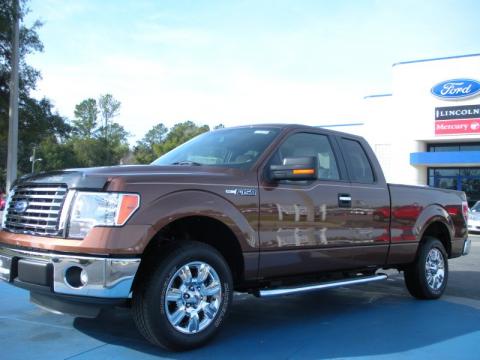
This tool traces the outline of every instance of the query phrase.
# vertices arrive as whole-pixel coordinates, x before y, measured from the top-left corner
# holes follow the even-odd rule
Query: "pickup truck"
[[[0,236],[0,279],[30,291],[31,301],[45,309],[80,316],[94,317],[105,307],[129,306],[139,331],[152,343],[173,350],[186,350],[203,345],[218,332],[230,309],[234,292],[244,292],[263,297],[293,294],[382,280],[387,277],[381,269],[397,269],[403,272],[408,291],[418,299],[437,299],[444,293],[448,278],[448,260],[468,253],[470,246],[467,229],[468,206],[464,192],[424,187],[387,184],[376,157],[365,140],[356,136],[309,126],[272,124],[226,128],[202,134],[159,158],[149,165],[107,167],[65,170],[24,177],[16,181],[8,195]]]

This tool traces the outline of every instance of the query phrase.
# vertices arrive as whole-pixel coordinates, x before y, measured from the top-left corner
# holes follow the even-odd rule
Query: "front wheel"
[[[213,337],[222,324],[231,304],[232,298],[232,278],[230,270],[225,260],[217,250],[203,243],[189,242],[181,245],[155,264],[136,288],[133,295],[133,312],[135,321],[140,332],[152,343],[173,350],[186,350],[201,346]]]
[[[448,256],[442,243],[437,239],[432,237],[428,237],[421,244],[416,260],[409,268],[405,270],[404,275],[406,286],[411,295],[420,299],[437,299],[443,295],[448,281]]]

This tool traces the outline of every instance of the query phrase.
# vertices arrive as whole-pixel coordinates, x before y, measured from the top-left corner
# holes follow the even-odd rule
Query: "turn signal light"
[[[294,169],[293,172],[294,175],[311,175],[315,173],[315,170],[313,169]]]
[[[118,225],[123,225],[138,208],[140,203],[140,199],[139,195],[133,194],[121,194],[121,201],[118,209],[116,223]]]

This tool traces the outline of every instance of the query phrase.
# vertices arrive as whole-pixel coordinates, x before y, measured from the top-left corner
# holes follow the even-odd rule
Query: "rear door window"
[[[369,160],[363,148],[359,142],[354,140],[342,138],[342,144],[343,152],[346,159],[345,159],[349,174],[352,182],[367,183],[374,183],[375,179],[373,171]]]

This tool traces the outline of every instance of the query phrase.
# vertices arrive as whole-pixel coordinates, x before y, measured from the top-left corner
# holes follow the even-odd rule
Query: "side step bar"
[[[262,289],[258,291],[255,295],[259,297],[269,297],[285,295],[298,294],[314,291],[328,289],[345,286],[357,284],[361,284],[371,282],[383,280],[387,279],[387,275],[383,274],[377,274],[370,276],[364,276],[350,279],[346,279],[316,284],[297,287],[280,288],[272,289]]]

